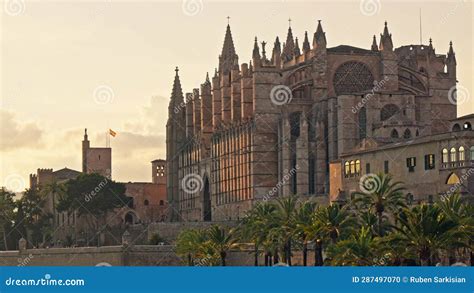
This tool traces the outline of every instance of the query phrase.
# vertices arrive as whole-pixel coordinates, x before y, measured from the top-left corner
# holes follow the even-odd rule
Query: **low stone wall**
[[[174,253],[175,246],[171,245],[156,246],[148,245],[137,245],[132,247],[120,246],[94,247],[60,248],[38,249],[29,249],[18,251],[4,251],[0,252],[0,266],[95,266],[105,263],[114,266],[181,266],[186,264]],[[228,253],[227,261],[227,265],[232,266],[254,266],[254,255],[251,249],[235,250]],[[292,259],[293,265],[302,265],[302,257],[301,252],[295,252]],[[310,252],[308,256],[308,263],[313,265],[313,253]],[[259,262],[260,266],[264,264],[263,256],[259,256]]]

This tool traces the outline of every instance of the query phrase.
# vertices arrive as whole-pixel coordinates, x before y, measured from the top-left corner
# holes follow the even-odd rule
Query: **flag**
[[[109,134],[113,137],[114,137],[118,134],[116,132],[111,129],[109,129]]]

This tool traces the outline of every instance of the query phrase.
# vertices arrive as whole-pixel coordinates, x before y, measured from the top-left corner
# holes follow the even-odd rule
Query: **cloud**
[[[36,123],[32,122],[20,121],[17,117],[15,113],[0,109],[0,151],[5,151],[16,150],[22,148],[37,148],[41,143],[43,132]]]

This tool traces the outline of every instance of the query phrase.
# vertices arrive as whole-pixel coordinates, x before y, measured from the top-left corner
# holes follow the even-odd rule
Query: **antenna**
[[[422,18],[421,7],[419,10],[419,19],[420,35],[420,45],[422,45]]]

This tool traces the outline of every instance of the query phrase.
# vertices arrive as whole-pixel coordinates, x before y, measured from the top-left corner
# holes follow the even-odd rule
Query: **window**
[[[442,163],[448,163],[449,161],[448,151],[445,147],[442,151]]]
[[[291,113],[290,116],[290,130],[291,138],[292,140],[296,140],[300,135],[300,113]]]
[[[365,107],[361,108],[358,115],[360,116],[358,118],[359,122],[359,140],[363,140],[364,139],[367,137],[367,111]]]
[[[314,155],[311,154],[309,160],[309,164],[308,168],[309,168],[308,173],[309,179],[308,177],[309,190],[309,194],[315,194],[315,160]]]
[[[446,182],[446,184],[450,185],[459,184],[460,184],[460,180],[458,176],[454,173],[451,173],[448,178]]]
[[[407,158],[407,167],[409,171],[409,172],[413,172],[415,171],[416,161],[416,157],[409,157],[411,158]]]
[[[363,63],[350,61],[343,64],[338,67],[335,72],[333,79],[333,86],[337,95],[345,94],[350,93],[360,93],[365,91],[369,91],[373,88],[374,84],[374,78],[369,68]]]
[[[291,186],[292,195],[297,193],[297,173],[295,172],[292,177]],[[293,170],[296,170],[296,154],[293,154],[292,157],[292,166]]]
[[[349,161],[346,161],[344,165],[344,170],[345,176],[349,176],[350,174],[350,165]]]
[[[429,155],[425,155],[425,170],[430,170],[435,168],[435,155],[433,154],[427,154]]]
[[[466,130],[472,130],[472,126],[470,122],[465,122],[463,126],[463,129]]]
[[[148,200],[144,200],[144,205],[147,206],[149,205],[149,201]]]
[[[389,161],[384,161],[384,173],[387,174],[389,173]]]
[[[461,130],[461,128],[459,124],[454,124],[452,130],[454,132],[462,131]]]
[[[360,171],[361,167],[360,164],[361,166],[360,160],[356,160],[355,165],[355,173],[356,175],[360,175]]]
[[[473,161],[474,161],[474,146],[471,146],[470,149],[470,160]]]
[[[354,175],[356,172],[356,168],[355,161],[351,161],[350,164],[350,171],[351,175]]]
[[[393,129],[391,133],[391,138],[399,138],[399,135],[397,130],[395,129]]]
[[[164,205],[164,201],[162,200],[160,200],[159,203],[160,206],[163,206]]]
[[[403,138],[406,139],[410,139],[411,137],[411,131],[408,129],[406,129],[403,135]]]
[[[459,161],[465,161],[465,149],[462,145],[461,148],[460,146],[458,150],[459,152]]]
[[[455,148],[453,148],[455,147],[451,148],[450,153],[450,158],[451,162],[456,162],[457,160],[457,156],[456,152],[457,153]]]
[[[366,163],[366,174],[367,174],[371,173],[371,168],[370,163]]]

